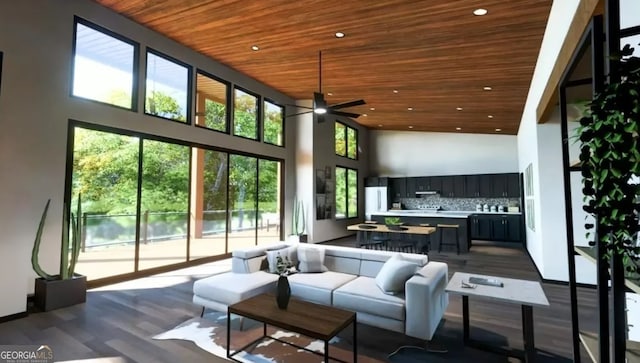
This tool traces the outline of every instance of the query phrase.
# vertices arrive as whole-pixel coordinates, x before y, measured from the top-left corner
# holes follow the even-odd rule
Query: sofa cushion
[[[329,271],[324,264],[324,249],[307,246],[298,246],[298,255],[299,265],[298,269],[303,273],[313,273]]]
[[[358,277],[357,276],[333,271],[326,271],[326,272],[314,274],[306,274],[300,273],[294,274],[288,277],[292,293],[292,295],[302,299],[322,304],[328,305],[332,305],[332,291],[341,286]]]
[[[297,266],[298,261],[297,254],[297,246],[291,246],[284,248],[274,250],[270,249],[266,251],[266,256],[270,273],[277,273],[277,260],[278,254],[284,259],[288,260],[293,266]]]
[[[412,276],[413,276],[418,268],[418,264],[414,262],[406,260],[399,254],[396,254],[387,260],[375,278],[376,285],[386,294],[391,294],[393,295],[404,291],[404,287],[407,280]]]
[[[248,248],[243,249],[239,249],[232,251],[232,257],[236,257],[246,259],[252,258],[265,255],[265,252],[267,249],[272,250],[288,247],[288,245],[280,243],[275,244],[267,246],[259,246]]]
[[[375,279],[370,277],[360,276],[338,288],[333,293],[333,306],[359,312],[360,312],[401,320],[405,320],[405,296],[403,292],[396,295],[388,295],[382,292],[375,283]]]
[[[195,281],[193,287],[194,294],[227,305],[229,305],[265,292],[274,291],[278,276],[264,271],[259,271],[252,273],[236,273],[230,272],[212,276]]]

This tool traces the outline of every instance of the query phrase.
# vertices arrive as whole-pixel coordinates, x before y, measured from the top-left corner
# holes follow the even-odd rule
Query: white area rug
[[[160,340],[175,339],[192,341],[200,348],[219,357],[226,358],[226,313],[209,313],[203,318],[198,317],[190,319],[168,331],[154,336],[153,339]],[[323,357],[275,340],[266,338],[233,356],[239,361],[250,363],[281,362],[321,362]],[[231,342],[232,352],[244,346],[250,342],[262,336],[262,324],[248,319],[244,319],[242,331],[240,328],[240,318],[232,316],[231,327]],[[324,341],[316,340],[294,333],[282,331],[269,326],[267,330],[267,334],[322,354],[324,347]],[[351,343],[337,337],[330,341],[329,355],[346,361],[353,361]],[[359,354],[358,361],[376,363],[382,361],[372,359]],[[341,335],[349,339],[352,332],[348,331]]]

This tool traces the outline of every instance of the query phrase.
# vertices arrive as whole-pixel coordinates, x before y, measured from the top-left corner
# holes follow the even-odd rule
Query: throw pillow
[[[299,246],[297,255],[299,262],[299,271],[303,273],[309,273],[324,272],[329,270],[324,265],[324,257],[325,253],[324,249],[318,248],[307,247]]]
[[[297,266],[297,248],[294,246],[273,250],[267,250],[266,253],[269,270],[270,273],[278,273],[277,268],[277,257],[280,256],[284,259],[286,258],[293,266]]]
[[[404,260],[399,254],[395,254],[388,260],[385,263],[375,278],[376,285],[386,294],[393,295],[404,291],[405,284],[408,279],[413,276],[418,268],[418,266],[415,262]]]

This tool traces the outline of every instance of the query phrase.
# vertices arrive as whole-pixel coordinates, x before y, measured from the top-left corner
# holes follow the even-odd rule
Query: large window
[[[335,124],[335,151],[336,155],[343,156],[352,159],[357,159],[357,151],[358,147],[357,134],[357,130],[344,124],[340,122],[336,121]]]
[[[145,113],[176,121],[188,123],[188,115],[190,74],[191,70],[188,66],[151,50],[147,50],[146,92],[145,99]]]
[[[234,135],[256,140],[258,136],[258,96],[249,93],[238,88],[234,88]]]
[[[229,94],[229,84],[223,81],[198,71],[196,82],[197,91],[196,102],[196,125],[222,132],[228,132],[228,122],[227,101]]]
[[[263,142],[273,144],[279,146],[283,146],[283,130],[284,108],[269,101],[264,101],[264,119]]]
[[[357,170],[340,167],[336,167],[336,219],[355,218],[358,216],[358,176]]]
[[[225,254],[239,248],[279,242],[282,238],[281,222],[282,188],[282,162],[191,146],[172,140],[157,140],[145,135],[134,136],[89,129],[90,125],[73,121],[72,177],[69,181],[71,199],[66,205],[75,205],[78,195],[82,196],[82,245],[77,270],[91,281]]]
[[[75,18],[75,27],[72,95],[129,109],[136,110],[136,81],[138,50],[138,44],[79,18]]]

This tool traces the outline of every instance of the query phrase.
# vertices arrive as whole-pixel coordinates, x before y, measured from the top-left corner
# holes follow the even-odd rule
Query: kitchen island
[[[377,212],[371,215],[371,220],[384,224],[386,217],[399,217],[402,223],[409,225],[418,225],[435,227],[439,224],[458,225],[458,240],[461,254],[469,251],[472,239],[481,240],[522,242],[522,214],[518,212],[493,212],[471,211],[440,211],[418,210],[389,210],[385,212]],[[455,251],[455,230],[447,230],[442,237],[443,244],[442,251]],[[438,228],[435,233],[431,235],[431,250],[438,250],[442,231]]]

